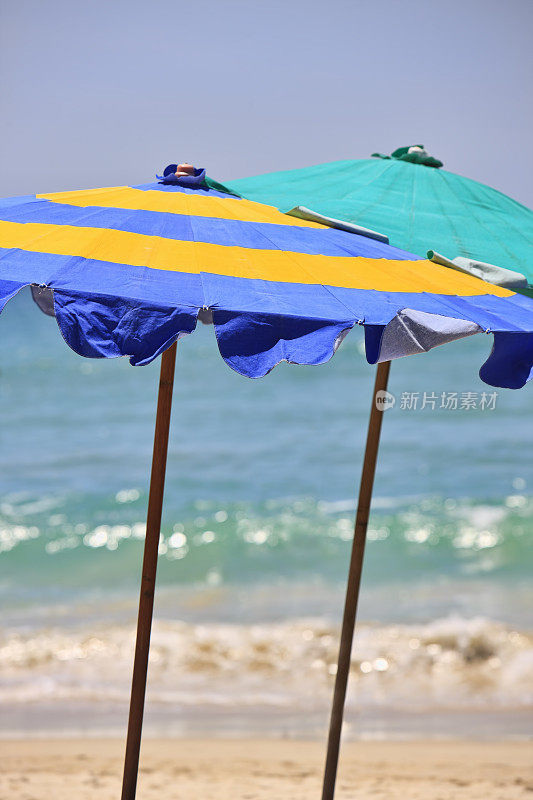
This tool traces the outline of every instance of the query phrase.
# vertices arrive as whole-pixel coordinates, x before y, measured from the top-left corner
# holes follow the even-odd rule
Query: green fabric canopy
[[[301,205],[328,216],[348,221],[387,234],[391,244],[424,257],[430,248],[450,259],[461,256],[521,272],[533,285],[533,211],[494,189],[473,180],[439,169],[395,158],[387,159],[377,158],[333,162],[295,170],[278,172],[232,181],[225,185],[248,199],[277,206],[284,212]]]

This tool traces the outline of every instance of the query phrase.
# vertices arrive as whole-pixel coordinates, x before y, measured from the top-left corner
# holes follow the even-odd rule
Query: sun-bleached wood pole
[[[168,446],[174,376],[177,344],[175,343],[162,353],[152,463],[140,594],[135,652],[122,791],[122,800],[135,800],[147,675],[160,532]]]
[[[378,393],[387,390],[390,362],[378,363],[373,394],[359,494],[349,570],[337,668],[331,714],[323,787],[322,800],[333,800],[334,796],[347,685],[350,668],[352,647],[362,570],[368,523],[384,407],[380,401]]]

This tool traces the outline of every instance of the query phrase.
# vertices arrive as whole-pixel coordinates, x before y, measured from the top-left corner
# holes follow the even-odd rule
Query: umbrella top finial
[[[196,168],[190,163],[184,162],[179,164],[173,163],[166,166],[162,176],[156,174],[157,179],[166,184],[172,184],[191,188],[198,187],[206,187],[206,170],[203,168]]]
[[[373,153],[371,157],[376,157],[384,159],[394,159],[435,168],[439,168],[443,166],[443,162],[429,155],[423,144],[417,144],[398,148],[389,155],[378,153]]]

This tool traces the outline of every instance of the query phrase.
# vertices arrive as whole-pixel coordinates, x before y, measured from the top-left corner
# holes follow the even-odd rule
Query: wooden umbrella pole
[[[333,800],[334,796],[345,700],[350,667],[352,646],[361,578],[366,537],[383,414],[383,406],[375,402],[379,392],[386,391],[390,366],[390,361],[378,363],[372,403],[360,487],[345,602],[337,669],[331,715],[323,787],[322,800]]]
[[[142,570],[135,652],[122,791],[122,800],[135,800],[136,790],[149,653],[162,509],[166,467],[173,387],[177,344],[175,342],[162,354],[149,495],[146,532]]]

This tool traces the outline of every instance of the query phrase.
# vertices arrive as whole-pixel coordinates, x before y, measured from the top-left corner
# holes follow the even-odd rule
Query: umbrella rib
[[[391,169],[392,163],[383,161],[383,168],[379,175],[372,175],[371,179],[366,181],[365,183],[359,184],[355,190],[348,190],[346,193],[339,195],[339,200],[348,199],[351,197],[356,196],[367,191],[370,186],[380,180],[385,173]],[[333,182],[337,182],[335,178]]]
[[[206,286],[204,279],[204,275],[199,262],[196,245],[198,242],[193,222],[196,217],[196,215],[190,213],[189,197],[188,193],[184,193],[185,201],[191,236],[194,243],[193,251],[197,269],[197,273],[199,276],[202,287],[203,307],[205,308],[207,304]]]

